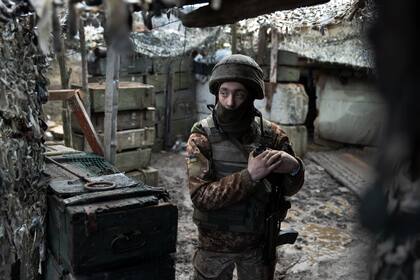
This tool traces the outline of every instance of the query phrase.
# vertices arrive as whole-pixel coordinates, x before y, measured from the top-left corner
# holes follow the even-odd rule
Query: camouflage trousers
[[[263,262],[262,248],[260,248],[238,253],[220,253],[207,251],[200,249],[196,250],[193,260],[194,271],[193,280],[232,280],[234,268],[236,267],[237,271],[238,280],[269,280],[273,278],[275,263],[274,261],[272,265],[265,265]]]

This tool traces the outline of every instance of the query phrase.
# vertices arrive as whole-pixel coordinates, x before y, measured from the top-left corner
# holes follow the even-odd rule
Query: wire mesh
[[[117,168],[112,165],[103,158],[97,155],[90,153],[81,152],[76,154],[66,154],[62,156],[59,160],[59,162],[71,165],[76,167],[79,169],[84,170],[88,173],[93,176],[100,176],[118,173],[121,172]]]

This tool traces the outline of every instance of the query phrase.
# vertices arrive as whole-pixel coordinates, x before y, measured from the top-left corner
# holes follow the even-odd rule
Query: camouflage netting
[[[42,109],[41,104],[46,101],[46,59],[41,53],[37,45],[37,39],[34,32],[35,16],[29,12],[30,6],[26,4],[24,12],[11,9],[12,14],[4,14],[6,10],[1,9],[0,28],[0,159],[0,279],[37,279],[41,260],[45,252],[44,245],[44,226],[46,210],[46,193],[45,183],[41,175],[43,167],[43,135],[46,128],[41,119]],[[5,4],[3,0],[0,3],[3,9]]]
[[[258,32],[261,26],[275,27],[279,31],[282,36],[279,44],[279,49],[299,54],[300,56],[324,63],[331,63],[362,68],[368,68],[372,69],[374,65],[372,49],[364,35],[376,16],[376,11],[373,5],[369,1],[365,1],[364,8],[361,7],[361,1],[355,0],[331,0],[324,4],[299,8],[291,10],[278,11],[273,13],[260,16],[256,18],[244,20],[239,23],[241,32],[253,33],[256,41]]]
[[[194,49],[213,44],[221,38],[222,28],[213,28],[201,29],[187,28],[184,33],[174,30],[159,29],[146,33],[133,32],[131,36],[134,46],[135,52],[143,54],[150,57],[174,57],[184,55]]]

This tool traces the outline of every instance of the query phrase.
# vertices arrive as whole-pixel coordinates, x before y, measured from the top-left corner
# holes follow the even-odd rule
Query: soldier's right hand
[[[280,151],[272,150],[268,149],[255,157],[250,153],[248,161],[248,165],[247,169],[253,181],[257,181],[265,177],[276,169],[282,163],[281,159],[281,155]]]

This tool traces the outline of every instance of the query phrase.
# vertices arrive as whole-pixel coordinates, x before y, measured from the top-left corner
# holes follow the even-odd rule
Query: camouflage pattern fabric
[[[270,279],[274,272],[275,264],[268,267],[263,262],[262,248],[258,248],[239,253],[220,253],[207,251],[200,249],[196,250],[193,260],[194,271],[193,278],[195,280],[230,280],[233,276],[233,271],[236,265],[238,278],[242,280],[265,280]]]
[[[219,209],[245,199],[254,192],[257,185],[252,181],[248,172],[246,169],[236,172],[217,180],[214,177],[211,165],[211,148],[207,137],[202,127],[197,123],[193,128],[187,146],[187,169],[189,181],[189,190],[194,207],[205,210]],[[261,240],[261,236],[243,233],[234,233],[223,231],[199,229],[199,248],[209,251],[216,252],[237,253],[259,247]],[[280,185],[284,188],[286,195],[293,195],[301,188],[304,178],[304,168],[300,158],[299,160],[301,167],[299,173],[294,176],[283,174],[273,174],[272,179],[272,183]],[[271,130],[273,142],[270,146],[272,149],[283,150],[294,156],[294,152],[284,131],[277,124],[272,124]],[[256,136],[251,132],[244,135],[241,141],[244,143],[254,140]]]
[[[1,12],[0,31],[0,51],[1,55],[0,64],[0,211],[0,279],[36,279],[42,267],[41,262],[45,256],[46,181],[42,173],[44,166],[44,132],[47,128],[43,119],[42,104],[47,101],[47,85],[46,74],[48,62],[36,44],[37,38],[34,25],[36,16],[26,9],[26,1],[8,2],[2,1],[3,8]],[[7,11],[14,13],[5,15]]]

